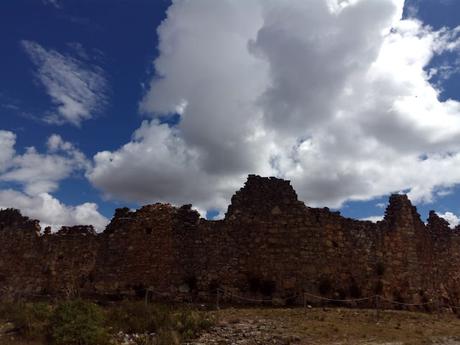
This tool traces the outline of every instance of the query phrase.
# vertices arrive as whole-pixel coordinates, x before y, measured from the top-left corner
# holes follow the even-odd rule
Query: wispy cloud
[[[42,0],[43,4],[48,5],[54,6],[56,8],[61,8],[62,6],[62,5],[59,0]]]
[[[103,69],[98,66],[94,66],[74,57],[62,54],[53,49],[47,50],[38,43],[31,41],[22,41],[21,43],[27,53],[37,68],[36,75],[39,81],[45,88],[52,101],[55,106],[44,118],[46,122],[58,124],[69,123],[78,126],[85,120],[92,118],[96,114],[102,111],[107,102],[107,81]]]

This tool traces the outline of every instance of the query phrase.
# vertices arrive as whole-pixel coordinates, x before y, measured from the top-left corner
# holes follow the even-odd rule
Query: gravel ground
[[[413,312],[395,311],[382,311],[377,320],[375,311],[369,310],[337,309],[323,309],[319,308],[307,311],[299,309],[230,309],[218,312],[219,321],[217,325],[194,341],[185,345],[260,345],[264,344],[283,345],[397,345],[460,345],[460,320],[451,313],[440,315]]]
[[[272,308],[229,308],[212,312],[217,320],[216,325],[202,334],[197,339],[181,345],[460,345],[460,319],[452,313],[435,314],[401,311],[382,311],[377,315],[375,310],[341,309],[337,308],[314,308],[307,310],[299,308],[292,309]],[[0,345],[46,345],[40,341],[28,342],[14,337],[14,326],[10,323],[0,323]],[[155,345],[155,335],[127,335],[119,333],[116,337],[116,345],[137,345],[142,344]]]
[[[239,345],[263,345],[267,344],[277,345],[300,344],[300,337],[293,335],[282,335],[282,333],[277,331],[278,326],[275,321],[264,319],[256,319],[252,320],[235,320],[231,322],[222,322],[193,342],[188,343],[187,345],[228,345],[232,344]]]

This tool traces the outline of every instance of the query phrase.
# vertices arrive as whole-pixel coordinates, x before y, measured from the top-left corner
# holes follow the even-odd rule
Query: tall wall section
[[[217,289],[225,289],[227,298],[236,301],[233,296],[301,303],[303,292],[335,299],[358,298],[379,294],[390,300],[408,303],[422,303],[435,300],[446,305],[460,305],[460,229],[450,229],[446,221],[431,212],[426,225],[422,222],[418,213],[405,195],[392,195],[383,221],[376,223],[348,219],[326,209],[310,208],[300,201],[288,181],[250,175],[244,187],[234,195],[223,220],[211,221],[203,219],[188,205],[177,208],[167,204],[147,205],[136,211],[118,209],[104,233],[98,234],[89,226],[67,227],[56,233],[41,233],[38,222],[21,216],[17,210],[0,210],[0,298],[29,297],[44,295],[94,295],[107,298],[121,298],[144,294],[148,287],[156,297],[174,300],[214,300]]]

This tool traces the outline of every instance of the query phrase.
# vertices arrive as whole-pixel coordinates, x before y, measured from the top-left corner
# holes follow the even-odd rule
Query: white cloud
[[[11,165],[11,160],[15,153],[14,146],[16,141],[16,137],[13,133],[8,131],[0,130],[0,149],[1,147],[0,154],[0,173],[6,170]]]
[[[374,223],[378,222],[379,221],[383,220],[384,217],[382,216],[368,216],[370,217],[363,218],[360,220],[366,221],[370,221]]]
[[[82,121],[92,118],[103,109],[107,101],[107,84],[104,72],[101,68],[84,63],[82,61],[70,56],[64,55],[54,50],[47,50],[37,43],[32,41],[22,41],[22,45],[37,68],[36,76],[40,82],[45,88],[55,107],[44,119],[47,122],[60,124],[68,122],[79,127]]]
[[[69,206],[65,205],[48,193],[43,193],[31,196],[16,190],[7,189],[5,190],[0,190],[0,209],[9,208],[17,208],[25,215],[35,219],[39,219],[43,227],[49,225],[56,231],[62,226],[81,225],[93,225],[99,231],[103,230],[108,223],[107,219],[99,213],[97,205],[93,203],[86,203],[76,206]]]
[[[101,231],[109,221],[99,213],[97,205],[93,203],[86,203],[75,206],[65,205],[48,193],[57,189],[61,181],[77,171],[86,170],[89,166],[86,157],[72,144],[63,140],[60,136],[54,134],[48,140],[48,153],[40,153],[33,147],[28,148],[24,154],[19,154],[13,149],[17,138],[11,131],[0,131],[0,182],[15,182],[22,186],[22,191],[9,188],[0,189],[0,208],[18,208],[27,216],[38,219],[44,224],[49,224],[56,230],[63,225],[89,224],[94,226]]]
[[[83,153],[78,150],[70,143],[63,141],[61,137],[57,135],[52,135],[48,141],[49,152],[45,154],[40,153],[33,147],[28,147],[23,155],[17,154],[10,157],[8,164],[9,168],[0,175],[0,181],[13,182],[19,183],[24,186],[25,191],[31,195],[42,193],[52,192],[56,190],[60,181],[68,177],[75,171],[82,170],[88,168],[89,163]]]
[[[47,5],[51,5],[55,7],[56,8],[61,8],[61,5],[59,0],[42,0],[43,2],[43,4]]]
[[[453,213],[448,211],[442,214],[438,213],[438,216],[445,219],[449,224],[451,228],[453,228],[460,224],[460,218],[456,215]]]
[[[200,166],[200,156],[198,152],[186,147],[178,132],[171,129],[165,124],[161,125],[156,121],[146,122],[133,134],[133,140],[115,152],[99,152],[94,158],[95,166],[88,174],[89,179],[100,188],[110,190],[111,194],[129,200],[135,200],[142,203],[161,201],[182,204],[195,200],[201,210],[216,207],[225,207],[227,202],[227,196],[241,184],[240,180],[232,178],[226,179],[220,179],[212,175],[203,173]],[[209,198],[210,190],[213,194],[213,198]]]
[[[112,197],[142,201],[192,202],[202,209],[216,206],[222,210],[236,186],[242,182],[246,174],[276,175],[291,180],[301,199],[312,205],[340,206],[345,200],[366,200],[396,191],[407,190],[414,202],[431,201],[438,190],[447,190],[460,181],[460,103],[456,100],[439,101],[439,88],[432,84],[426,68],[435,56],[458,50],[460,29],[443,29],[436,31],[415,19],[401,19],[404,0],[303,1],[250,0],[245,2],[204,0],[173,2],[164,21],[158,29],[160,56],[154,61],[157,73],[139,108],[155,117],[180,113],[181,121],[175,129],[154,121],[144,123],[134,135],[132,141],[112,152],[101,152],[94,157],[95,168],[87,174],[93,184]]]

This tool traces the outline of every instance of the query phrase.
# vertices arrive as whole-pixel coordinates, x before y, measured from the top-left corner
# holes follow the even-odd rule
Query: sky
[[[424,220],[432,209],[455,226],[460,220],[460,16],[460,1],[453,0],[254,0],[9,0],[0,2],[0,118],[0,208],[14,207],[56,230],[63,225],[92,224],[101,232],[118,207],[136,208],[151,203],[193,204],[203,217],[222,218],[233,193],[243,185],[248,173],[289,179],[300,198],[306,205],[340,210],[344,216],[375,221],[382,218],[390,193],[407,193]]]

